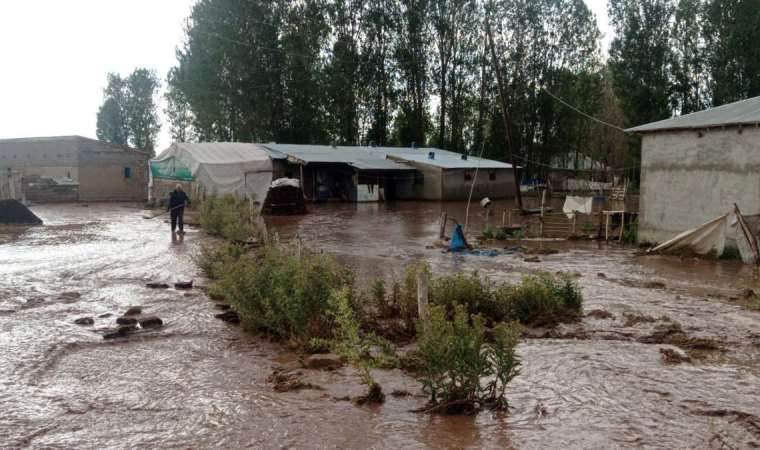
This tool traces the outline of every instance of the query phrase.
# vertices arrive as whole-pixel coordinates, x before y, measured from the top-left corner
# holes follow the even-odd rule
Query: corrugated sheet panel
[[[260,145],[270,151],[273,156],[285,154],[291,158],[307,163],[343,163],[351,165],[361,170],[407,170],[411,168],[402,161],[412,161],[419,162],[442,168],[511,168],[511,165],[496,161],[483,159],[478,163],[479,158],[470,157],[466,160],[462,160],[462,155],[459,153],[433,148],[388,147],[337,146],[315,145],[301,145],[268,143]],[[429,152],[435,153],[434,159],[429,159]]]
[[[631,132],[642,133],[666,130],[691,129],[709,128],[713,127],[743,125],[754,125],[760,123],[760,96],[713,108],[706,110],[631,128],[625,131]]]

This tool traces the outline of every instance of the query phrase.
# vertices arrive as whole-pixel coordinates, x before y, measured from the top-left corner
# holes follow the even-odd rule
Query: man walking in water
[[[168,209],[170,213],[171,223],[171,229],[173,234],[178,225],[179,230],[178,234],[183,235],[184,233],[184,224],[183,220],[184,208],[190,205],[190,199],[183,190],[181,185],[177,184],[174,191],[173,190],[170,194],[168,205]]]

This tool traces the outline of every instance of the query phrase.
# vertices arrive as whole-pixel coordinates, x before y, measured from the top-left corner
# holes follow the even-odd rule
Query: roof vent
[[[433,160],[435,159],[435,152],[432,152],[432,151],[428,153],[428,159]]]
[[[468,161],[468,155],[465,153],[461,155],[461,159],[466,161],[467,159]]]

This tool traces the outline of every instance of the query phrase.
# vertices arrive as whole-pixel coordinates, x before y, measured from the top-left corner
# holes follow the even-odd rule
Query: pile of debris
[[[43,223],[41,219],[35,215],[32,211],[17,200],[0,200],[0,224],[40,225]]]
[[[303,192],[298,179],[281,178],[272,182],[263,205],[262,212],[266,215],[301,215],[306,214],[306,210]]]

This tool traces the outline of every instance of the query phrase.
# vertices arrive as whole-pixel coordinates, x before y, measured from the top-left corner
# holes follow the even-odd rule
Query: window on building
[[[473,179],[473,175],[471,170],[465,170],[464,173],[464,180],[466,181],[470,181]]]
[[[124,170],[124,178],[131,178],[131,174],[132,172],[131,167],[125,167]]]
[[[496,173],[495,171],[491,171],[489,174],[489,180],[491,181],[495,181],[496,179]]]

